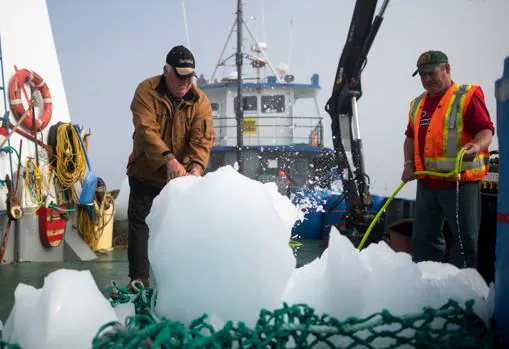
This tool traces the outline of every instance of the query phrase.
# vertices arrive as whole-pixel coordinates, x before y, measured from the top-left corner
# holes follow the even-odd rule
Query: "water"
[[[466,268],[467,264],[465,256],[464,249],[461,236],[460,224],[459,217],[459,194],[460,184],[459,175],[456,181],[456,217],[457,233],[460,247],[460,251],[463,258],[463,267]]]

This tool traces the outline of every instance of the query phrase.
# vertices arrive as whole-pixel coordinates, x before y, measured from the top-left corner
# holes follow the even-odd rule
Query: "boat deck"
[[[100,290],[106,295],[112,280],[123,286],[129,282],[128,273],[127,249],[123,248],[118,248],[106,253],[97,254],[98,258],[91,261],[42,262],[29,262],[0,265],[0,280],[2,280],[0,285],[0,320],[5,324],[14,303],[14,291],[19,283],[31,285],[37,288],[42,287],[44,279],[49,273],[63,268],[77,270],[90,270]],[[320,255],[324,250],[321,240],[303,240],[303,246],[298,249],[296,253],[298,267],[308,263]]]

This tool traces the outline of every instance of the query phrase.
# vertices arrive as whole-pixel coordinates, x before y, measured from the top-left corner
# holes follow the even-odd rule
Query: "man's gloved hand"
[[[174,158],[174,159],[169,160],[166,165],[167,165],[167,180],[171,180],[178,177],[185,176],[187,173],[185,169],[180,163],[179,161]]]

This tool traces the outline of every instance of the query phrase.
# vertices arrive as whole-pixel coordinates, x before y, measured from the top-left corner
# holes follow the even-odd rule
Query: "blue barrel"
[[[496,258],[495,287],[495,320],[500,334],[505,345],[509,345],[509,57],[506,57],[504,64],[504,70],[503,77],[497,81],[495,85],[495,91],[497,102],[497,133],[499,144],[499,158],[500,162],[499,171],[499,185],[497,223]]]

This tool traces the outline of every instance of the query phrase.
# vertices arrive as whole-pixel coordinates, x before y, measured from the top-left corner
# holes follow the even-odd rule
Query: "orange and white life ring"
[[[38,132],[42,130],[47,126],[51,119],[53,106],[50,92],[48,86],[40,76],[35,72],[26,69],[22,69],[17,71],[10,81],[9,88],[9,97],[11,110],[18,120],[26,113],[30,113],[23,119],[22,124],[25,128]],[[39,91],[42,97],[43,106],[41,115],[35,118],[35,126],[31,110],[27,111],[24,106],[21,96],[21,92],[25,83],[30,85],[33,90]]]

